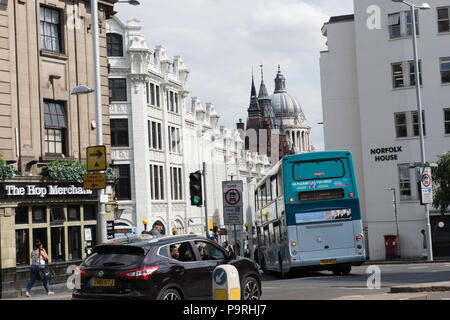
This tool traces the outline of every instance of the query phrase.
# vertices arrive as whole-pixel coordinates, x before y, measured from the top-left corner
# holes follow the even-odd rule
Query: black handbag
[[[41,281],[43,281],[50,280],[54,278],[55,274],[54,270],[47,264],[43,267],[45,268],[39,268],[38,274]],[[39,260],[40,262],[40,258],[39,256]],[[39,252],[40,254],[40,251]]]

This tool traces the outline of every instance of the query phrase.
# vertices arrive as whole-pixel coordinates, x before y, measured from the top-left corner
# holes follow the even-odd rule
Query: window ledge
[[[62,155],[58,155],[57,154],[53,155],[47,155],[40,157],[39,162],[48,162],[57,160],[60,161],[77,161],[78,159],[79,158],[69,157],[63,157]]]
[[[402,35],[402,36],[394,38],[389,38],[389,41],[395,41],[399,40],[412,39],[412,35]],[[417,39],[420,38],[420,34],[416,36]]]
[[[68,60],[68,56],[65,54],[51,51],[43,49],[42,50],[41,48],[40,53],[41,56],[53,58],[61,60]]]
[[[393,92],[398,91],[406,90],[410,89],[414,89],[417,87],[414,85],[410,86],[412,85],[408,86],[400,87],[396,88],[392,88],[392,90]],[[420,88],[423,89],[423,85],[424,84],[420,85]],[[449,84],[450,86],[450,83]]]
[[[420,139],[420,136],[410,136],[406,137],[397,137],[395,138],[397,142],[398,141],[413,140]],[[424,139],[426,139],[426,136],[424,136]]]
[[[438,32],[437,35],[439,36],[443,35],[442,36],[450,35],[450,31],[447,31],[443,32]]]
[[[442,83],[441,81],[441,86],[450,86],[450,82],[448,83]]]

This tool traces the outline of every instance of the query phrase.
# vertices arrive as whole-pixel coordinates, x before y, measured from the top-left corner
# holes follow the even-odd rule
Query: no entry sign
[[[243,182],[239,180],[237,181],[222,181],[223,199],[223,203],[224,225],[242,225],[243,223],[242,197],[243,187]]]

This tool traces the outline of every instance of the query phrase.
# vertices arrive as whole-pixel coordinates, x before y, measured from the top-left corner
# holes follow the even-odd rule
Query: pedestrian
[[[153,226],[151,231],[149,233],[150,235],[157,236],[161,236],[162,234],[161,232],[163,227],[161,223],[157,221],[158,222],[155,222]]]
[[[213,226],[213,234],[211,238],[211,240],[215,241],[218,245],[222,245],[221,237],[220,236],[221,231],[219,227],[217,226]]]
[[[224,245],[223,246],[225,249],[229,254],[233,254],[234,253],[234,249],[232,245],[227,241],[224,241]]]
[[[32,264],[30,268],[30,280],[27,285],[27,288],[25,294],[26,297],[31,297],[30,292],[36,280],[39,279],[39,270],[45,268],[45,261],[48,260],[48,256],[40,240],[35,240],[35,250],[31,251],[31,256]],[[54,295],[50,288],[49,280],[43,280],[43,285],[48,295]]]
[[[172,228],[172,233],[174,236],[179,235],[178,229],[175,227]]]
[[[427,249],[427,243],[426,234],[424,229],[421,230],[422,238],[422,242],[423,248],[422,255],[423,259],[427,259],[428,254]]]

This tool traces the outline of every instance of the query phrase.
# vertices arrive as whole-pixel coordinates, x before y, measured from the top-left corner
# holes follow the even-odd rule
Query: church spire
[[[275,79],[275,89],[274,93],[277,93],[286,92],[285,79],[281,72],[280,65],[278,65],[278,72]]]
[[[249,118],[254,119],[260,119],[260,111],[257,94],[256,95],[256,90],[254,82],[253,70],[252,72],[252,78],[251,91],[250,104],[248,110],[248,114]]]
[[[265,85],[264,82],[263,65],[260,65],[261,71],[261,82],[259,90],[258,98],[259,100],[266,99],[270,99],[270,98]]]

